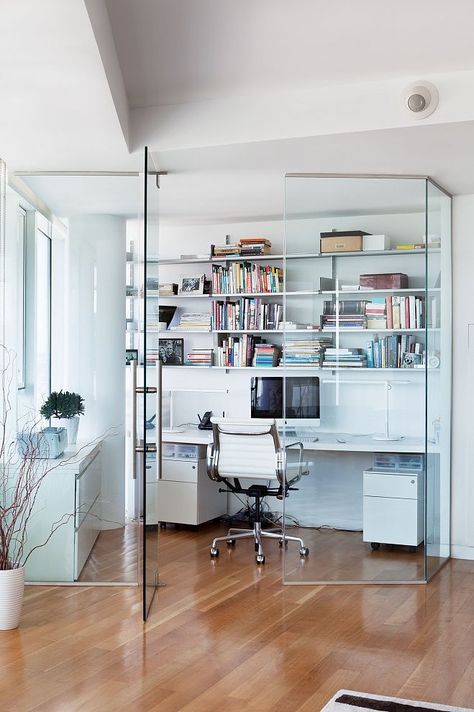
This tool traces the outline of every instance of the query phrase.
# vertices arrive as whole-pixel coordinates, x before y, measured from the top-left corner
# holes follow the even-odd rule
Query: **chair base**
[[[262,544],[262,539],[267,538],[275,539],[279,540],[280,547],[286,545],[288,541],[293,541],[299,543],[299,553],[301,557],[305,557],[309,555],[309,550],[304,544],[302,538],[287,535],[283,535],[282,529],[262,530],[261,521],[255,521],[253,529],[244,530],[231,528],[226,536],[217,537],[213,539],[210,551],[211,558],[215,558],[220,554],[216,543],[225,541],[228,545],[234,545],[238,539],[254,539],[256,555],[256,562],[259,564],[265,564],[265,557]]]

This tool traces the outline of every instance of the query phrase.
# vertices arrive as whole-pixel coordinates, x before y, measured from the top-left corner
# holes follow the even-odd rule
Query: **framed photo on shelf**
[[[171,338],[167,339],[159,339],[159,355],[163,365],[165,366],[169,365],[180,366],[184,364],[184,339],[180,338]]]
[[[179,282],[179,287],[178,294],[183,295],[187,295],[191,296],[198,295],[202,295],[204,292],[205,274],[199,275],[184,275],[180,277]]]
[[[126,366],[131,365],[129,364],[133,361],[137,361],[138,363],[138,349],[126,349]]]

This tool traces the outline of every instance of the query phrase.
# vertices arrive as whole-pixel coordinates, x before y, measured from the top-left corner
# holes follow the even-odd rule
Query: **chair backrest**
[[[214,449],[216,454],[214,465],[214,474],[224,478],[246,478],[254,480],[260,480],[281,479],[284,468],[281,458],[283,457],[275,421],[270,419],[253,419],[241,420],[213,417],[211,421],[213,426]]]

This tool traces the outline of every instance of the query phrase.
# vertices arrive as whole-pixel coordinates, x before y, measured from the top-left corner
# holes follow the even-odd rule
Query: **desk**
[[[420,453],[424,453],[425,449],[424,438],[408,437],[395,441],[388,441],[376,440],[370,435],[350,435],[346,433],[342,433],[318,431],[316,441],[309,439],[303,439],[304,450],[312,451],[373,452]],[[196,427],[187,429],[181,432],[164,432],[162,438],[163,442],[206,445],[212,441],[212,431],[201,431]],[[298,436],[290,436],[286,438],[281,438],[282,442],[291,443],[299,440]]]
[[[318,471],[323,477],[324,498],[316,494],[314,478],[304,478],[300,488],[309,488],[308,497],[300,498],[295,506],[295,498],[288,503],[289,510],[310,527],[314,518],[320,516],[323,523],[341,527],[362,528],[362,472],[373,464],[370,459],[370,453],[424,453],[424,438],[407,437],[397,441],[384,441],[376,440],[369,435],[354,435],[318,430],[315,436],[319,439],[303,439],[305,458],[308,465],[321,459],[321,466]],[[215,491],[207,490],[219,511],[215,516],[226,512],[224,496],[216,494],[218,488],[207,476],[204,458],[205,448],[212,440],[212,432],[200,430],[196,427],[179,432],[163,432],[163,443],[180,443],[184,445],[195,445],[201,448],[201,464],[197,489],[211,486]],[[196,513],[197,492],[195,483],[193,492],[188,483],[162,483],[162,489],[165,499],[162,503],[163,508],[161,521],[181,521],[180,517]],[[282,444],[289,444],[298,441],[298,437],[293,435],[282,439]],[[352,467],[347,459],[351,453],[357,454]],[[333,459],[339,452],[346,462],[338,458],[337,463]],[[430,445],[430,450],[439,451],[439,445]],[[175,490],[176,497],[171,497],[170,488]],[[183,492],[190,494],[190,499],[183,496]],[[340,489],[340,495],[335,494],[336,489]],[[222,498],[216,503],[215,496]],[[174,518],[170,517],[171,508]],[[162,466],[166,471],[166,462]],[[326,471],[328,464],[331,469]]]

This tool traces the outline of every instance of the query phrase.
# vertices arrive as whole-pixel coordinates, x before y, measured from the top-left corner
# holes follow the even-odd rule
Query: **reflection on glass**
[[[285,330],[283,354],[284,377],[287,382],[299,371],[320,377],[320,418],[311,423],[286,424],[285,442],[299,440],[304,444],[307,475],[285,501],[285,523],[288,533],[300,532],[311,554],[303,559],[288,547],[284,556],[284,579],[286,583],[361,581],[424,581],[430,574],[430,558],[439,562],[449,545],[449,467],[449,418],[440,405],[450,403],[448,357],[442,370],[437,362],[442,348],[449,352],[449,335],[440,329],[443,316],[449,312],[449,299],[441,292],[439,235],[443,235],[446,254],[442,275],[450,273],[449,197],[438,190],[436,205],[426,207],[427,180],[422,179],[310,176],[288,176],[286,182],[285,236],[285,320],[298,323],[296,331]],[[298,284],[307,294],[291,296]]]

